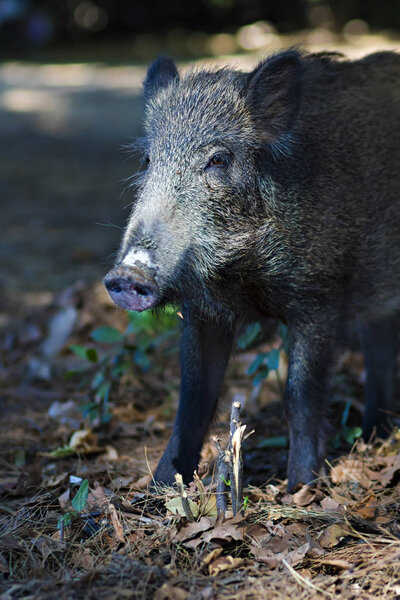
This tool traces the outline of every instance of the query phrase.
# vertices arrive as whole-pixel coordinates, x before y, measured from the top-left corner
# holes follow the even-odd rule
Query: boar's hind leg
[[[181,347],[181,389],[179,406],[172,434],[166,449],[160,461],[154,476],[155,481],[170,484],[174,483],[174,474],[178,472],[183,476],[183,480],[187,483],[193,479],[193,472],[197,467],[202,444],[214,412],[232,346],[233,332],[229,330],[228,326],[222,326],[215,322],[190,319],[185,313]]]
[[[291,332],[290,355],[288,377],[284,399],[289,428],[290,445],[288,467],[288,490],[292,491],[300,482],[306,484],[311,482],[317,478],[320,465],[324,452],[326,432],[326,406],[335,340],[331,337],[336,328],[332,327],[327,332],[324,326],[308,325]]]
[[[385,437],[390,431],[390,416],[389,412],[392,408],[396,367],[396,356],[398,348],[398,319],[394,317],[378,322],[363,324],[360,334],[362,347],[364,352],[367,375],[365,398],[365,406],[363,422],[363,437],[368,441],[375,427],[377,437]]]

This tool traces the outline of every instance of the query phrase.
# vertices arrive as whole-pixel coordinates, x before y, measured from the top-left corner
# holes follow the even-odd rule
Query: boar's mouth
[[[140,312],[152,308],[156,305],[159,293],[159,289],[155,279],[138,267],[122,266],[116,266],[104,278],[104,284],[111,298],[119,307]]]

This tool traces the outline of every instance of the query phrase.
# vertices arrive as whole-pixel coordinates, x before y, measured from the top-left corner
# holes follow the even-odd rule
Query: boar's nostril
[[[111,292],[117,293],[121,293],[126,286],[123,285],[123,279],[114,279],[109,281],[105,281],[105,285],[108,291]]]
[[[148,296],[149,294],[149,290],[142,286],[137,284],[135,284],[130,286],[130,288],[138,294],[142,296]]]

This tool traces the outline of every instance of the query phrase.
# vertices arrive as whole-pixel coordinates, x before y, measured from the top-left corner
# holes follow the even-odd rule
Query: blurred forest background
[[[232,37],[229,50],[249,49],[260,41],[256,35],[251,41],[240,28],[259,21],[265,22],[264,32],[271,31],[285,34],[306,29],[321,27],[335,33],[348,33],[358,29],[358,33],[374,30],[397,30],[400,23],[400,3],[394,0],[271,0],[177,0],[171,3],[155,0],[146,1],[140,0],[58,0],[0,0],[1,51],[26,57],[36,55],[40,49],[54,50],[66,45],[75,46],[94,43],[126,42],[126,52],[130,57],[145,58],[161,45],[170,45],[184,54],[204,54],[218,46],[206,40],[210,35],[221,34]]]

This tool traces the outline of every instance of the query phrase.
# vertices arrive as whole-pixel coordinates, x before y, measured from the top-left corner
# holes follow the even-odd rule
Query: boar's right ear
[[[300,100],[300,83],[301,55],[296,51],[290,50],[272,57],[261,63],[248,77],[246,99],[255,122],[261,139],[265,142],[270,143],[278,142],[281,137],[288,133],[297,114]]]
[[[146,102],[161,89],[167,87],[170,83],[179,79],[178,72],[174,62],[169,57],[160,56],[151,64],[147,72],[143,85],[145,102]]]

